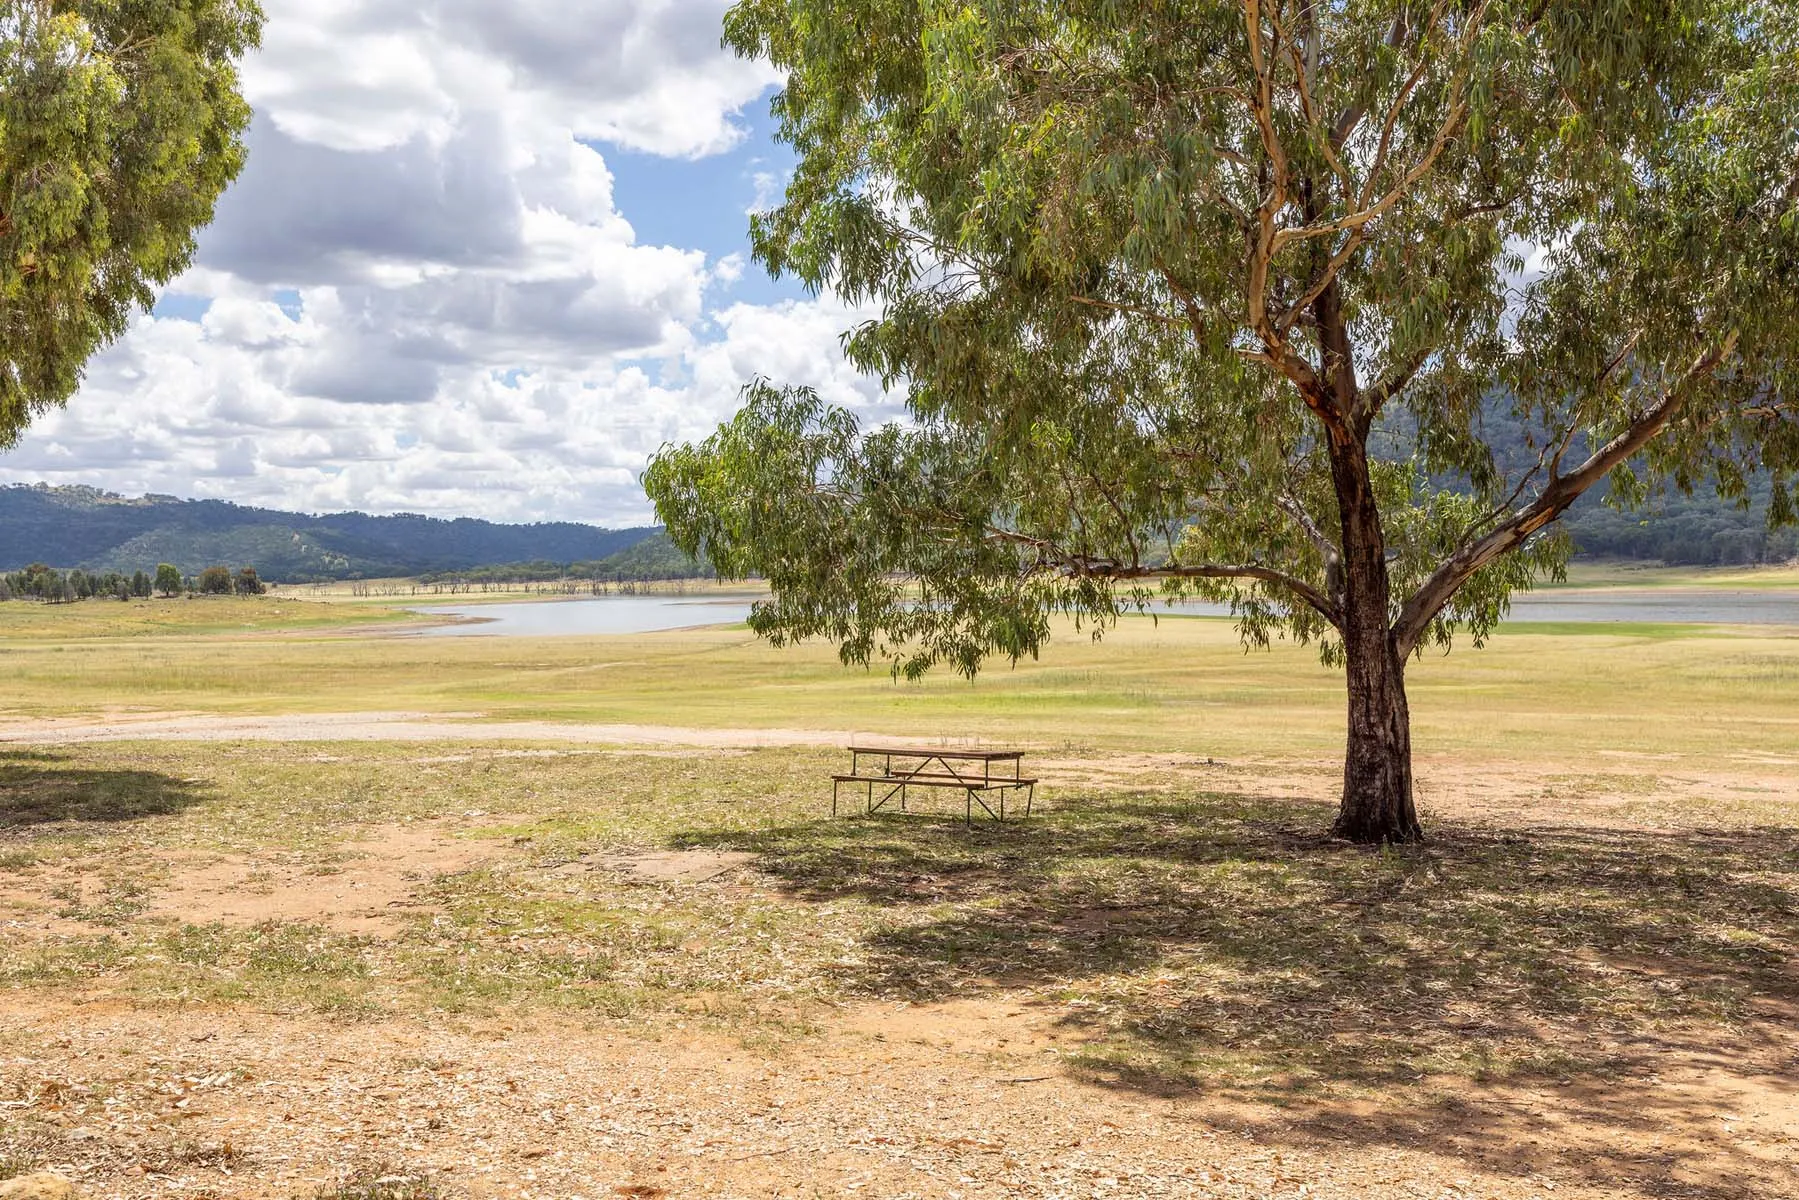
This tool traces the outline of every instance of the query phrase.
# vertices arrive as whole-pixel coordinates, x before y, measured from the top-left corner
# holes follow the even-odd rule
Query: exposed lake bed
[[[419,606],[410,611],[451,621],[409,631],[415,636],[494,636],[509,637],[626,635],[742,623],[758,593],[723,593],[710,595],[670,594],[620,595]],[[1541,623],[1799,626],[1799,589],[1607,586],[1588,588],[1557,588],[1514,596],[1507,626]],[[1198,601],[1171,605],[1153,605],[1147,612],[1162,616],[1228,617],[1228,606]]]

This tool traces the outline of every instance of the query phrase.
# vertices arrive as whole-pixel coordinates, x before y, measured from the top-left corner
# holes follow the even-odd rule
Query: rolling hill
[[[712,573],[677,550],[657,526],[611,529],[570,522],[506,525],[470,518],[442,519],[413,514],[374,516],[357,512],[313,515],[157,495],[129,499],[91,487],[35,485],[0,486],[0,571],[17,571],[34,562],[95,572],[151,570],[166,561],[190,576],[212,565],[253,566],[264,579],[293,583],[380,577],[473,575],[495,580],[571,577],[613,580],[689,578]],[[1663,496],[1636,512],[1616,512],[1589,494],[1563,520],[1581,555],[1657,561],[1680,565],[1737,565],[1788,561],[1799,555],[1799,529],[1767,527],[1772,483],[1764,477],[1752,480],[1745,505],[1706,494]],[[1520,438],[1500,432],[1502,457],[1526,453]]]
[[[413,514],[374,516],[356,512],[308,515],[214,501],[151,495],[133,499],[82,486],[54,487],[41,484],[0,487],[0,570],[16,570],[37,561],[61,568],[131,572],[169,562],[188,575],[215,564],[253,567],[266,579],[295,582],[426,574],[532,560],[565,563],[606,560],[659,534],[656,526],[613,530],[571,522],[506,525],[470,518],[442,519]]]

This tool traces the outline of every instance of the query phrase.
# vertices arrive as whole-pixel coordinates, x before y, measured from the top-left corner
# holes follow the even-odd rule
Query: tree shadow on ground
[[[835,984],[850,992],[927,1001],[994,988],[1031,989],[1083,1043],[1076,1072],[1105,1086],[1171,1096],[1227,1094],[1279,1103],[1282,1137],[1408,1145],[1432,1128],[1431,1145],[1525,1175],[1546,1168],[1544,1133],[1583,1115],[1585,1132],[1675,1146],[1663,1133],[1683,1122],[1714,1123],[1718,1102],[1636,1084],[1672,1053],[1701,1071],[1706,1058],[1739,1073],[1782,1051],[1769,1016],[1799,1012],[1799,975],[1790,968],[1799,934],[1799,829],[1658,831],[1548,825],[1515,832],[1438,821],[1427,846],[1373,851],[1320,838],[1330,810],[1241,794],[1192,798],[1062,796],[1054,813],[1004,825],[877,817],[810,823],[709,839],[758,852],[758,866],[804,900],[865,899],[884,910],[853,963],[835,967]],[[1651,1195],[1730,1196],[1761,1176],[1755,1161],[1731,1159],[1709,1180],[1596,1144],[1583,1174]],[[1417,1092],[1422,1080],[1452,1085],[1393,1107],[1344,1099]],[[1784,1103],[1799,1102],[1799,1089],[1775,1079]]]
[[[67,756],[35,751],[0,751],[0,834],[61,823],[78,822],[115,823],[176,814],[204,799],[195,783],[153,771],[75,766]]]

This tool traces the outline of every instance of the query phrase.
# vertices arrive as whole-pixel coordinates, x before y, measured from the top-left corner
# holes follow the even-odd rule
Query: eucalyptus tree
[[[1462,630],[1478,643],[1535,575],[1561,570],[1569,548],[1552,523],[1582,494],[1601,486],[1627,504],[1669,485],[1742,495],[1748,471],[1773,473],[1776,521],[1792,519],[1786,474],[1799,460],[1794,361],[1799,315],[1799,10],[1786,0],[982,0],[743,0],[727,17],[727,41],[787,73],[773,110],[799,159],[781,205],[753,220],[753,248],[770,269],[880,313],[844,336],[848,358],[905,397],[908,419],[867,430],[805,389],[754,381],[737,416],[702,445],[664,448],[644,481],[677,542],[731,574],[764,573],[773,587],[751,624],[776,642],[822,635],[854,662],[886,657],[904,672],[1036,653],[1058,611],[1104,624],[1161,590],[1229,601],[1251,645],[1284,633],[1347,668],[1349,737],[1337,834],[1361,842],[1416,840],[1405,665]],[[1496,453],[1488,421],[1524,431],[1527,453]]]
[[[91,355],[124,331],[134,310],[152,306],[155,286],[175,278],[193,259],[195,230],[211,220],[215,201],[242,166],[250,110],[239,91],[236,61],[258,42],[263,15],[254,0],[0,0],[0,446],[13,444],[35,415],[68,401]]]

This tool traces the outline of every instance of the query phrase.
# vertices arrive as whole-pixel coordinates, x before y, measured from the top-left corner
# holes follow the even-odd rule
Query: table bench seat
[[[1032,786],[1038,781],[1034,778],[1003,777],[988,779],[964,777],[938,773],[921,773],[911,774],[896,772],[891,774],[872,775],[868,774],[836,774],[831,777],[836,783],[861,782],[963,788],[978,790],[998,790]]]
[[[832,814],[837,815],[843,785],[863,785],[866,789],[866,812],[873,815],[897,797],[901,811],[906,810],[907,790],[913,786],[961,790],[965,796],[965,819],[972,825],[972,813],[976,804],[994,820],[1005,820],[1007,792],[1025,792],[1024,816],[1029,816],[1034,799],[1035,778],[1022,776],[1019,769],[1022,752],[997,750],[963,750],[950,748],[852,745],[852,771],[833,775]],[[1006,764],[1011,774],[995,773],[995,764]],[[964,772],[962,763],[980,764]],[[987,797],[997,795],[997,811]],[[864,764],[874,769],[862,771]]]

